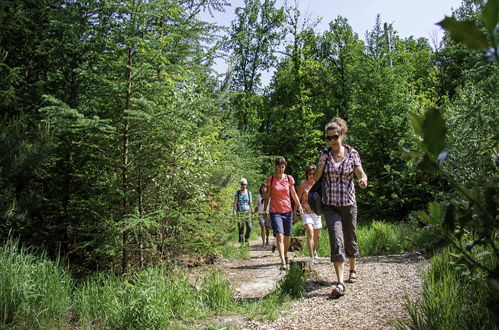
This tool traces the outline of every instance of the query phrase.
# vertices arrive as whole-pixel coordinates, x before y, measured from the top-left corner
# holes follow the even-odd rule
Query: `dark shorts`
[[[284,234],[284,236],[291,236],[291,231],[293,223],[292,220],[292,212],[280,213],[278,213],[270,212],[270,215],[272,227],[274,235],[279,234]]]

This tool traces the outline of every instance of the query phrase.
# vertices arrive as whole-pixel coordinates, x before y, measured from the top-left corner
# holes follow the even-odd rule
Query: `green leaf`
[[[416,162],[416,167],[421,171],[432,173],[437,172],[439,168],[438,164],[427,155],[429,154],[424,154],[424,157]]]
[[[423,132],[422,128],[424,117],[419,115],[412,114],[410,115],[411,125],[418,136],[423,137]]]
[[[493,33],[499,21],[499,0],[488,0],[488,1],[484,7],[482,14],[482,19],[486,27],[490,33]]]
[[[476,26],[474,22],[470,21],[459,21],[452,17],[447,17],[437,24],[444,28],[445,30],[449,32],[451,37],[454,41],[462,43],[468,47],[474,49],[486,49],[490,48],[486,35]]]
[[[433,202],[430,202],[428,205],[429,216],[433,218],[435,223],[437,223],[441,216],[442,210],[441,206],[437,203]]]
[[[432,217],[428,216],[428,215],[426,212],[422,211],[415,211],[414,214],[423,222],[431,225],[435,225],[437,224]]]
[[[423,141],[428,150],[432,155],[437,156],[442,152],[445,147],[446,133],[447,129],[446,128],[445,122],[439,110],[433,108],[429,108],[425,113],[424,119],[422,127],[423,131]]]
[[[452,203],[448,202],[445,206],[445,215],[443,221],[443,225],[444,229],[448,232],[452,232],[454,230],[456,221],[456,211],[455,207]]]

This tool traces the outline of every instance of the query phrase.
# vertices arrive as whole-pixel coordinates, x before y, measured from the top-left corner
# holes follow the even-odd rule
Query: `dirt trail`
[[[346,283],[346,295],[334,301],[328,298],[332,285],[335,280],[334,270],[329,258],[320,258],[314,265],[314,272],[309,278],[304,297],[288,303],[289,308],[283,311],[275,322],[261,322],[249,320],[243,316],[222,316],[212,321],[245,329],[392,329],[392,321],[396,318],[406,318],[404,303],[406,297],[416,297],[420,294],[422,285],[421,274],[427,264],[415,254],[402,254],[362,258],[358,260],[357,269],[360,279],[357,283]],[[246,299],[258,299],[273,291],[278,281],[286,274],[278,269],[278,254],[270,252],[270,247],[262,247],[260,242],[250,242],[250,260],[237,259],[223,260],[219,264],[225,273],[226,278],[236,287],[236,297]],[[348,278],[348,266],[345,266],[345,279]],[[290,259],[294,258],[292,253]]]

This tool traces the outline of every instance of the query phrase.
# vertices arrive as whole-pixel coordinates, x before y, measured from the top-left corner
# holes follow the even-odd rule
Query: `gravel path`
[[[357,283],[346,283],[346,295],[338,299],[334,300],[328,298],[332,285],[335,280],[334,269],[328,258],[320,258],[314,265],[314,270],[308,280],[308,285],[303,298],[289,302],[289,309],[283,312],[275,322],[265,322],[251,321],[244,317],[232,315],[219,317],[217,322],[245,329],[393,329],[392,322],[395,318],[407,318],[404,308],[405,297],[415,297],[420,294],[422,283],[420,275],[427,264],[415,254],[404,254],[360,258],[356,267],[360,279]],[[260,298],[273,291],[278,281],[286,273],[278,269],[278,254],[271,252],[269,247],[263,247],[257,242],[251,242],[250,260],[223,260],[220,265],[223,269],[226,277],[236,288],[236,295],[240,298]],[[348,266],[345,266],[345,279],[348,278]]]

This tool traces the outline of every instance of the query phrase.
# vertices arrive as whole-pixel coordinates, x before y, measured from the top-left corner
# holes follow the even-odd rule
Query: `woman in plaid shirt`
[[[329,233],[331,253],[331,259],[333,263],[338,281],[333,288],[331,298],[337,298],[345,294],[343,270],[345,259],[349,258],[350,272],[348,282],[357,282],[357,275],[355,269],[355,262],[358,255],[358,249],[356,235],[356,225],[357,209],[353,173],[357,176],[360,188],[366,188],[368,179],[361,165],[359,153],[351,147],[343,143],[348,128],[346,122],[340,118],[333,118],[325,127],[325,133],[328,145],[320,154],[318,167],[314,177],[316,181],[322,178],[324,183],[323,201],[325,205],[324,211]]]

